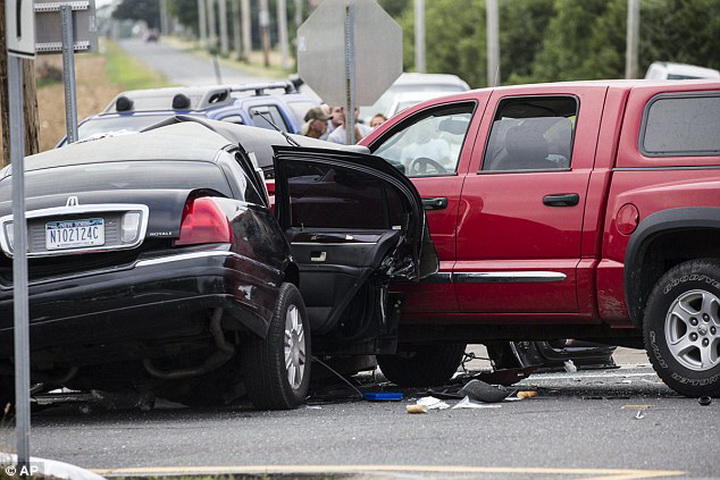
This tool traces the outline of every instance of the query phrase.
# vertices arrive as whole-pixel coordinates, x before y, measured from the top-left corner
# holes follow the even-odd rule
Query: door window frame
[[[283,125],[277,125],[286,133],[294,133],[293,128],[289,124],[288,120],[284,115],[282,106],[278,104],[268,103],[259,104],[248,106],[248,113],[253,124],[253,126],[260,128],[264,128],[275,131],[269,124],[270,128],[260,127],[256,124],[255,119],[257,117],[263,118],[262,116],[254,113],[254,110],[265,107],[273,107],[277,109],[279,115],[282,120]]]
[[[482,157],[476,175],[518,174],[527,173],[550,172],[568,172],[573,170],[573,162],[575,147],[575,141],[581,110],[581,101],[578,95],[569,93],[559,93],[535,94],[528,93],[524,94],[508,95],[497,98],[485,133],[484,145],[481,152]],[[509,99],[540,98],[559,98],[557,97],[573,98],[576,103],[576,121],[572,132],[571,147],[571,155],[569,161],[569,166],[565,168],[521,169],[503,170],[483,170],[486,158],[486,154],[489,144],[496,116],[503,101]],[[491,97],[490,102],[494,101]]]

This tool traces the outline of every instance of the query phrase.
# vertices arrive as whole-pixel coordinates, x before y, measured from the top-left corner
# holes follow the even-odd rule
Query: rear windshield
[[[713,92],[704,94],[696,94],[662,95],[652,100],[645,113],[644,128],[641,137],[640,147],[644,154],[648,156],[697,156],[720,155],[720,93]]]
[[[143,129],[162,121],[172,116],[173,114],[165,115],[142,115],[124,116],[98,117],[87,120],[78,127],[78,136],[79,140],[85,140],[107,136],[114,136],[138,132]],[[201,116],[198,118],[205,118]]]
[[[73,193],[89,191],[141,189],[188,189],[205,188],[215,190],[229,197],[232,196],[228,182],[219,167],[212,163],[191,161],[137,161],[133,162],[119,162],[78,165],[50,168],[26,172],[26,196],[31,197],[64,193]],[[0,202],[11,201],[11,177],[6,177],[0,183]]]

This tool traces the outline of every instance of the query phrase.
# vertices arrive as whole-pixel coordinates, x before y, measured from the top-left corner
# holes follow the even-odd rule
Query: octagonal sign
[[[354,85],[355,105],[372,105],[402,72],[402,28],[373,0],[325,0],[298,29],[297,38],[299,76],[327,103],[333,105],[346,105],[347,85]],[[349,75],[355,75],[351,82]]]

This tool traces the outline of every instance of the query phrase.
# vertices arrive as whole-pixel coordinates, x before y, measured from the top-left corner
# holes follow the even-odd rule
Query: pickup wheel
[[[648,300],[643,322],[643,333],[646,350],[654,369],[664,382],[675,391],[687,396],[720,395],[720,259],[699,259],[683,263],[672,268],[656,284]]]
[[[243,355],[243,364],[245,368],[245,381],[249,397],[255,408],[277,410],[294,408],[302,403],[307,395],[310,381],[311,355],[310,328],[303,299],[295,286],[289,283],[285,283],[281,287],[278,302],[265,339],[254,337],[248,342]]]
[[[410,387],[422,387],[442,385],[448,382],[457,370],[463,358],[466,344],[440,344],[436,345],[418,346],[412,351],[399,353],[395,355],[377,355],[377,361],[386,378],[399,386]]]

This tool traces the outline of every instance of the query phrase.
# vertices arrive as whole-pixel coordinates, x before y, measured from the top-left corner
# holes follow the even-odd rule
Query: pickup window
[[[570,168],[575,125],[578,111],[578,101],[573,97],[525,97],[523,98],[509,98],[501,101],[493,121],[492,128],[485,154],[482,171],[515,171],[566,170]]]
[[[662,94],[655,97],[649,102],[645,112],[640,137],[640,146],[643,154],[652,157],[675,156],[697,156],[718,155],[720,148],[720,93],[713,93],[675,94]]]

